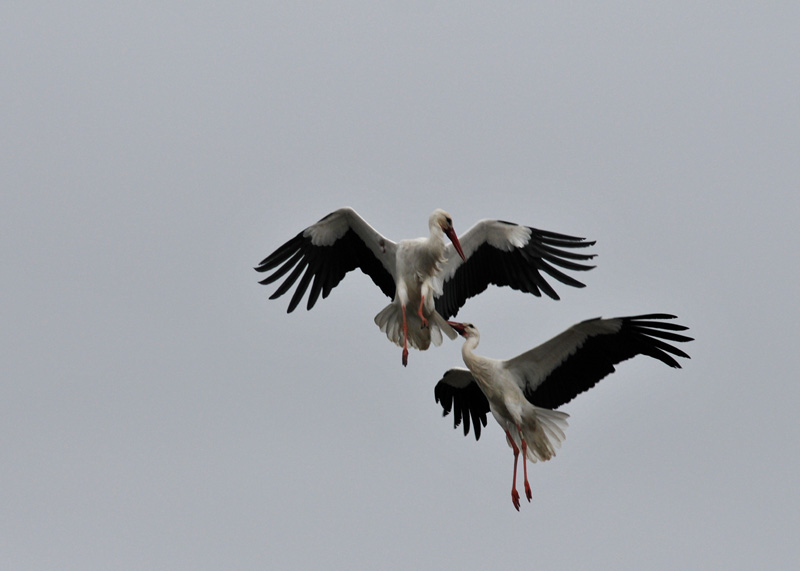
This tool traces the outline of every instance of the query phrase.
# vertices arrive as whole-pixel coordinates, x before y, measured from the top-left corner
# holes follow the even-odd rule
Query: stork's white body
[[[403,240],[398,243],[395,256],[396,282],[396,291],[394,300],[375,316],[375,322],[391,341],[402,347],[405,340],[413,347],[420,350],[425,350],[432,344],[439,346],[443,340],[442,331],[453,340],[457,334],[435,310],[435,298],[443,293],[441,275],[443,265],[447,262],[445,235],[439,222],[443,211],[436,210],[430,218],[429,223],[430,237]],[[406,321],[406,336],[403,331],[403,318],[404,312]]]
[[[468,326],[468,335],[462,347],[462,355],[464,362],[487,399],[493,416],[505,431],[511,447],[526,451],[526,458],[534,463],[538,460],[546,461],[554,457],[565,436],[568,414],[535,406],[526,399],[521,388],[523,384],[502,361],[478,355],[473,352],[480,342],[479,331],[473,326]]]

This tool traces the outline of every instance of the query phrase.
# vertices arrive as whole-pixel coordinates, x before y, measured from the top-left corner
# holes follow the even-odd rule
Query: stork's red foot
[[[515,508],[518,512],[520,509],[520,497],[518,492],[516,488],[512,489],[512,501]]]
[[[425,296],[423,295],[417,312],[420,318],[422,323],[421,325],[421,329],[425,329],[428,328],[428,321],[423,312]]]
[[[527,480],[525,482],[525,491],[527,499],[530,502],[532,498],[532,493],[531,488]]]
[[[407,348],[404,348],[402,354],[402,362],[403,366],[407,366],[408,360],[408,352]]]

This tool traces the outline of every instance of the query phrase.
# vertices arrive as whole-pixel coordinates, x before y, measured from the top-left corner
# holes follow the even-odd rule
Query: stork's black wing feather
[[[561,271],[555,266],[572,271],[585,271],[595,267],[578,262],[589,260],[595,255],[571,251],[576,248],[584,248],[595,244],[582,238],[537,229],[530,227],[530,239],[524,247],[514,247],[507,251],[494,247],[487,240],[480,244],[443,284],[443,294],[435,300],[436,309],[446,320],[454,317],[469,298],[483,292],[489,285],[506,286],[541,297],[542,292],[556,301],[560,297],[547,280],[545,274],[562,283],[574,287],[584,287],[584,284]],[[518,226],[504,221],[483,221],[488,224]]]
[[[649,314],[638,316],[619,318],[622,323],[617,331],[589,336],[571,353],[550,371],[541,371],[525,379],[524,394],[531,403],[540,407],[554,409],[568,402],[580,393],[589,389],[606,376],[615,371],[616,364],[639,355],[647,355],[675,368],[682,367],[673,356],[691,358],[685,352],[667,342],[689,342],[692,338],[675,332],[689,329],[685,326],[662,321],[676,316],[665,314]],[[582,324],[588,324],[599,319],[587,320]],[[544,378],[531,378],[543,374]]]
[[[329,246],[315,246],[303,230],[263,260],[255,269],[260,272],[267,272],[277,267],[275,271],[259,282],[265,285],[276,281],[291,270],[293,270],[269,299],[274,299],[286,293],[303,274],[288,307],[288,312],[292,312],[297,306],[311,283],[311,290],[308,298],[307,309],[312,309],[320,295],[325,298],[347,273],[357,268],[369,276],[385,295],[391,298],[395,296],[395,283],[393,277],[353,229],[349,228],[339,239]]]
[[[487,425],[487,415],[490,411],[489,403],[470,373],[464,369],[449,369],[435,387],[434,392],[436,402],[441,404],[444,417],[452,411],[455,429],[463,422],[464,436],[468,435],[471,423],[476,440],[480,439],[481,429]]]

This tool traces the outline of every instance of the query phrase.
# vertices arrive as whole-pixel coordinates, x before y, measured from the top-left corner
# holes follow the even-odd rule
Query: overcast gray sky
[[[439,2],[229,3],[4,2],[0,10],[0,159],[3,283],[0,406],[0,567],[12,569],[273,568],[568,568],[572,569],[781,568],[798,561],[800,450],[796,225],[800,208],[799,4],[707,2],[512,3]],[[459,341],[411,357],[408,369],[372,320],[388,301],[364,274],[352,274],[310,312],[285,313],[288,297],[271,302],[252,267],[284,241],[338,206],[351,205],[384,234],[396,240],[424,235],[433,208],[449,209],[460,233],[481,218],[499,218],[597,240],[597,264],[580,291],[559,286],[560,302],[495,288],[470,301],[458,315],[482,328],[480,353],[499,358],[514,356],[588,317],[674,312],[695,338],[682,371],[645,358],[624,363],[597,387],[562,408],[571,415],[566,442],[554,460],[528,470],[535,498],[516,513],[509,498],[513,454],[493,420],[478,443],[454,430],[433,399],[433,386],[447,368],[461,364]]]

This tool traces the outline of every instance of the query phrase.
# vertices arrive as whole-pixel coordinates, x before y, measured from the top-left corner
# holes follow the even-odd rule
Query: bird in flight
[[[324,298],[338,285],[347,273],[358,268],[370,278],[392,302],[376,315],[375,322],[391,341],[403,348],[402,363],[407,365],[409,345],[421,351],[442,342],[442,331],[451,338],[457,336],[446,320],[455,316],[468,299],[484,291],[490,284],[505,286],[538,296],[543,293],[553,299],[560,298],[545,276],[573,287],[585,287],[582,283],[560,270],[585,271],[594,267],[583,263],[595,256],[575,250],[594,245],[584,239],[498,220],[481,220],[459,238],[456,234],[451,216],[443,210],[437,208],[428,220],[429,236],[395,242],[379,233],[351,208],[346,207],[334,211],[300,232],[262,260],[255,270],[270,273],[259,283],[270,284],[289,274],[269,299],[275,299],[285,294],[297,283],[287,310],[292,313],[309,289],[307,310],[314,306],[320,295]]]
[[[532,495],[527,476],[527,461],[550,460],[565,437],[568,414],[555,410],[615,371],[616,364],[639,355],[646,355],[675,368],[681,368],[673,356],[689,358],[686,353],[668,342],[687,342],[693,339],[678,332],[688,328],[669,321],[676,316],[665,314],[648,314],[637,316],[587,320],[574,325],[559,335],[532,349],[508,360],[498,360],[478,355],[474,352],[480,341],[478,329],[470,323],[448,322],[465,339],[461,354],[468,369],[456,368],[448,370],[437,384],[434,391],[436,402],[441,404],[445,416],[454,411],[454,428],[462,422],[465,436],[469,433],[471,420],[476,440],[480,438],[481,428],[486,426],[486,414],[490,411],[505,432],[506,439],[514,454],[514,470],[512,488],[512,504],[519,511],[520,497],[516,487],[518,455],[522,452],[525,496],[530,502]]]

